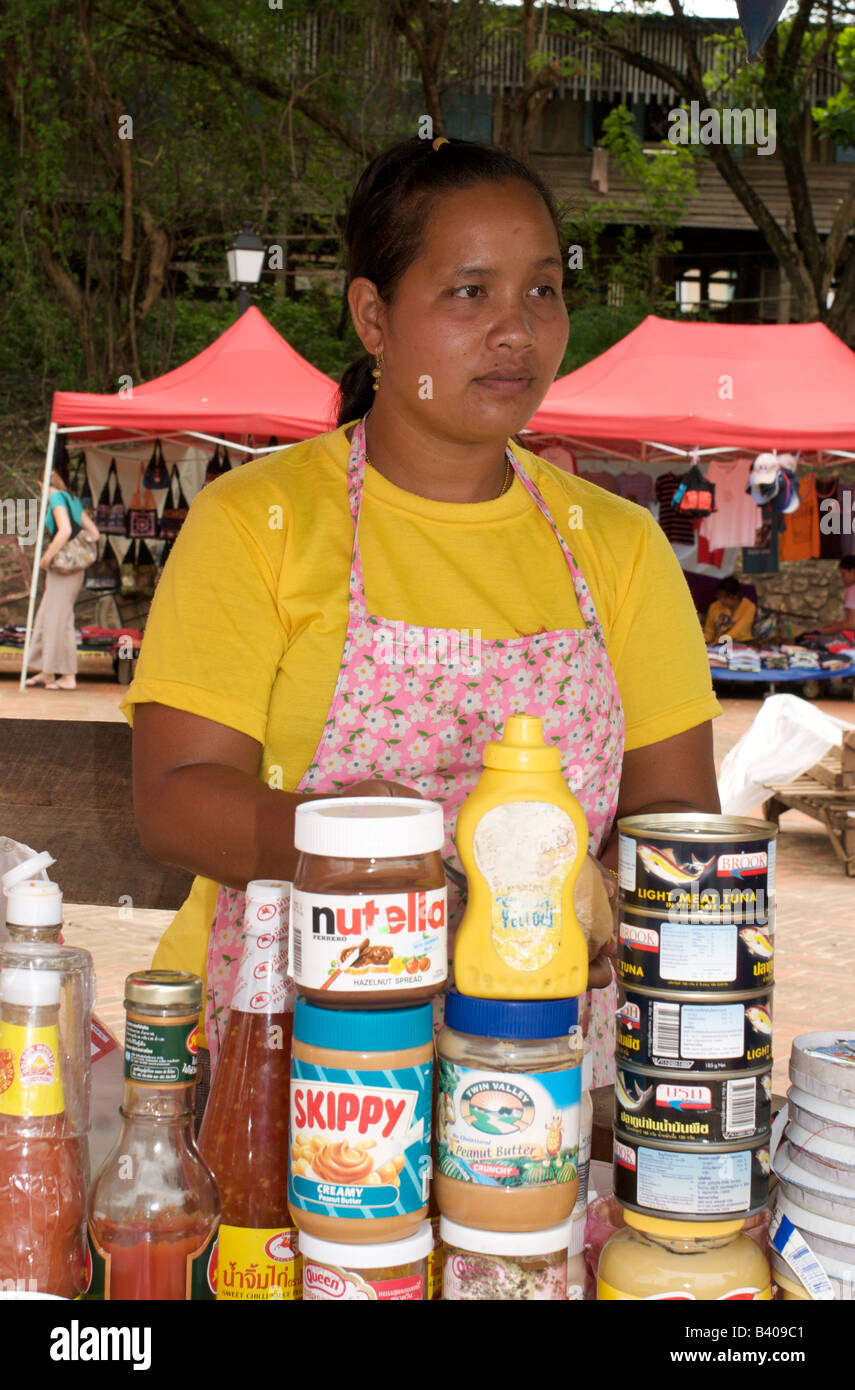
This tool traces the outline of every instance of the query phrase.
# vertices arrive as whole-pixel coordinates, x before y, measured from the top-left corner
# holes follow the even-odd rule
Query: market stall
[[[72,465],[72,481],[79,495],[88,495],[104,539],[86,586],[91,592],[122,593],[144,600],[150,598],[160,565],[190,502],[203,484],[237,463],[329,429],[337,385],[298,354],[253,306],[203,352],[162,377],[137,385],[130,384],[114,394],[55,392],[44,471],[39,526],[35,549],[26,628],[10,649],[11,656],[22,661],[20,683],[24,688],[39,575],[51,469],[63,448],[78,451]],[[137,611],[129,625],[131,651],[138,644]]]
[[[577,460],[580,476],[649,508],[665,532],[683,568],[701,618],[716,599],[716,580],[738,574],[743,594],[756,598],[752,580],[773,592],[770,601],[759,600],[755,630],[741,635],[759,656],[749,672],[752,656],[733,644],[732,678],[757,683],[808,679],[788,672],[811,665],[810,678],[820,681],[851,675],[852,657],[844,640],[818,660],[793,648],[812,619],[784,596],[787,567],[800,560],[839,560],[853,554],[853,489],[847,473],[855,458],[855,354],[822,324],[759,326],[673,322],[652,317],[595,360],[555,382],[528,426],[560,435]],[[720,648],[711,661],[715,680],[723,680]],[[783,574],[778,587],[769,578]]]

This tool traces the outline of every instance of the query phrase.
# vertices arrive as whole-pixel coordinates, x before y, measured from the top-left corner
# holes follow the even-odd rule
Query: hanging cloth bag
[[[177,536],[189,510],[189,505],[184,494],[177,465],[173,464],[169,481],[169,488],[158,524],[158,537],[165,540],[172,540]]]
[[[231,471],[231,466],[229,458],[224,446],[221,453],[221,446],[217,444],[214,454],[208,462],[203,487],[216,478]]]
[[[143,539],[137,539],[130,545],[120,568],[121,593],[125,597],[147,598],[152,596],[154,592],[157,568],[151,552]]]
[[[151,456],[145,471],[142,482],[144,488],[155,490],[163,490],[169,487],[170,476],[163,455],[161,441],[157,439]]]
[[[693,518],[710,516],[715,510],[715,486],[707,481],[697,466],[691,466],[672,498],[672,504],[681,516]]]
[[[70,492],[79,499],[82,507],[90,511],[93,511],[93,501],[88,478],[85,453],[81,451],[76,458],[70,484]]]
[[[84,587],[87,591],[99,593],[116,593],[120,587],[120,570],[118,560],[108,537],[105,537],[102,555],[88,570],[84,582]]]
[[[127,517],[120,489],[115,459],[111,459],[110,465],[105,483],[100,495],[96,510],[95,521],[101,534],[126,536],[127,532]]]
[[[141,538],[155,538],[157,530],[157,513],[155,501],[150,491],[146,489],[141,494],[142,488],[143,466],[140,466],[136,487],[130,503],[128,513],[128,534],[132,539]]]

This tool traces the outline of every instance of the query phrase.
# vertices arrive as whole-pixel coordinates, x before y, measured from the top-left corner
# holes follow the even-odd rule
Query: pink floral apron
[[[446,830],[445,861],[462,874],[453,839],[458,811],[481,773],[483,744],[500,738],[508,715],[525,712],[542,716],[545,737],[561,747],[563,774],[584,808],[589,828],[589,851],[596,856],[609,834],[617,805],[623,756],[625,724],[619,692],[590,590],[540,493],[508,445],[506,453],[519,480],[544,516],[565,556],[585,627],[538,633],[516,639],[481,639],[477,662],[460,652],[460,633],[400,623],[367,612],[358,531],[366,461],[363,419],[354,429],[346,476],[354,531],[346,637],[336,687],[318,748],[296,791],[338,794],[354,783],[373,776],[395,780],[444,805]],[[205,1030],[214,1068],[241,954],[244,893],[220,885],[208,946]],[[615,986],[587,994],[582,1020],[593,1054],[595,1086],[613,1081]],[[450,943],[465,905],[456,886],[449,880]]]

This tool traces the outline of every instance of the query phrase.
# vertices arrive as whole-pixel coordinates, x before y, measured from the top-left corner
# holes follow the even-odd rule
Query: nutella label
[[[357,1219],[397,1216],[417,1211],[427,1203],[431,1165],[430,1150],[430,1115],[433,1063],[381,1071],[363,1071],[322,1068],[296,1058],[292,1060],[290,1123],[289,1203],[306,1211]]]
[[[297,986],[363,997],[442,985],[447,976],[447,893],[444,887],[434,890],[394,893],[346,895],[308,893],[294,888],[292,903],[293,969]]]

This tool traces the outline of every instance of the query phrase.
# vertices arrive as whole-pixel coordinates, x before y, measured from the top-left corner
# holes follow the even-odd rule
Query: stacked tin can
[[[773,952],[775,904],[775,826],[765,821],[722,816],[671,813],[627,818],[620,821],[618,985],[614,1135],[615,1194],[624,1206],[646,1215],[682,1221],[743,1219],[764,1209],[768,1198],[771,1103]]]

